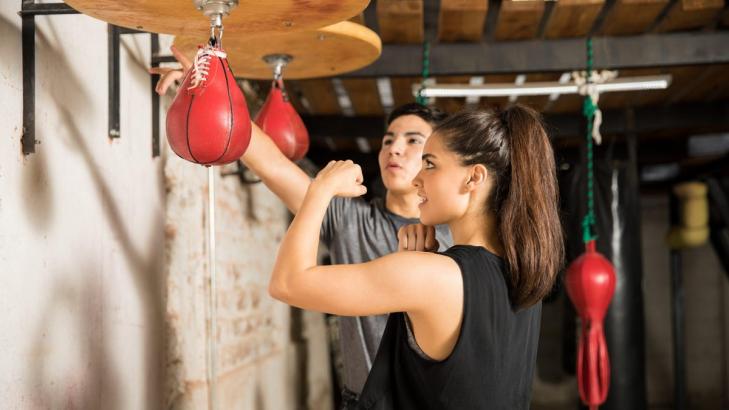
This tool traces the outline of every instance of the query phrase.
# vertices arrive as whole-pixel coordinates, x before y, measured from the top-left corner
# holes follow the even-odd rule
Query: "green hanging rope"
[[[587,122],[586,140],[587,179],[587,212],[582,222],[583,238],[583,242],[586,243],[597,238],[593,229],[595,224],[594,199],[593,140],[593,131],[594,117],[597,107],[594,103],[590,95],[586,95],[583,102],[583,114],[586,118]],[[586,81],[588,85],[592,82],[593,60],[592,38],[587,38],[587,66],[586,70],[587,74]]]
[[[422,95],[422,92],[425,87],[425,82],[428,78],[430,74],[430,47],[429,42],[425,41],[423,44],[423,51],[422,74],[422,81],[420,89],[418,90],[418,94],[416,98],[416,103],[423,105],[427,105],[427,98]]]

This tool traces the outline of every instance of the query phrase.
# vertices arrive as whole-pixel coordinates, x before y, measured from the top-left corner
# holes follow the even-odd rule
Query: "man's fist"
[[[439,249],[439,244],[436,238],[435,228],[432,226],[428,226],[421,224],[412,224],[401,227],[398,232],[398,238],[399,242],[398,251],[412,251],[435,252]]]

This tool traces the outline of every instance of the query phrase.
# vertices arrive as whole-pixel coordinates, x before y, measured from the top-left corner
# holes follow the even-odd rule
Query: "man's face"
[[[413,179],[421,169],[423,149],[425,142],[432,132],[431,125],[416,115],[405,115],[397,118],[390,124],[383,138],[378,158],[382,180],[388,191],[399,194],[414,192],[415,188],[412,183]]]

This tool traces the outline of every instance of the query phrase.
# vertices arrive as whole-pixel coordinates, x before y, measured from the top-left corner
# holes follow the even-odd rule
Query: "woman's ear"
[[[471,169],[469,174],[469,178],[466,185],[469,190],[473,190],[486,183],[486,180],[488,176],[488,170],[484,165],[480,164],[475,164]]]

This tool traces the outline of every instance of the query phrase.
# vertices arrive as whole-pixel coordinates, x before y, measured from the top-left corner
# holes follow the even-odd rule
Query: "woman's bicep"
[[[409,312],[418,311],[429,306],[447,281],[452,280],[454,273],[460,275],[457,264],[450,258],[437,254],[418,252],[399,252],[362,264],[319,266],[306,270],[293,278],[285,298],[288,303],[302,308],[345,316],[363,316],[403,311]]]

